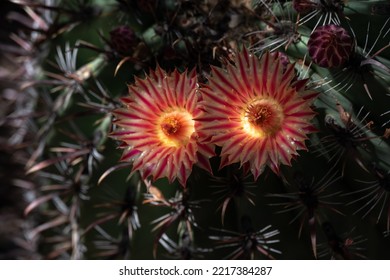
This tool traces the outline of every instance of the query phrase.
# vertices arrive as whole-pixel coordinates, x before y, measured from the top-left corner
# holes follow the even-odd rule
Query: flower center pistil
[[[190,139],[192,134],[195,130],[195,123],[190,113],[186,111],[181,111],[179,110],[166,113],[161,117],[159,123],[158,136],[163,145],[171,147],[178,147],[186,145]]]
[[[169,137],[170,136],[175,134],[179,129],[180,131],[181,126],[180,122],[174,117],[167,117],[166,120],[165,118],[161,124],[161,128],[165,135]]]
[[[270,98],[261,98],[250,101],[247,105],[242,116],[243,127],[246,132],[250,135],[254,137],[261,137],[272,136],[276,134],[281,128],[284,117],[283,110],[279,103],[275,100]]]
[[[266,123],[272,116],[272,112],[268,106],[264,106],[259,104],[257,105],[249,105],[247,109],[247,115],[249,122],[253,125],[260,127]]]

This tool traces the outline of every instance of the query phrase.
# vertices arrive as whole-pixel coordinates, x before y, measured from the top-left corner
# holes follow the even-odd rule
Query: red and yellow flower
[[[135,84],[129,86],[130,96],[121,99],[125,107],[115,111],[117,130],[113,133],[113,137],[123,142],[122,147],[124,151],[121,161],[129,161],[133,162],[132,171],[139,170],[144,178],[151,176],[156,180],[163,177],[167,177],[171,183],[176,177],[181,185],[185,186],[194,164],[198,164],[202,168],[211,172],[209,158],[215,155],[213,145],[200,143],[197,130],[200,122],[196,121],[201,112],[197,106],[199,100],[197,80],[195,71],[182,73],[175,71],[169,75],[159,67],[144,79],[136,78]]]
[[[226,70],[214,67],[208,84],[201,87],[202,99],[201,104],[203,114],[195,120],[200,122],[199,132],[211,143],[221,146],[221,167],[238,162],[242,164],[249,163],[251,171],[255,178],[259,176],[267,165],[276,173],[279,173],[280,164],[290,165],[292,158],[298,154],[297,150],[306,149],[305,142],[307,134],[316,131],[310,122],[316,113],[311,109],[312,100],[318,95],[314,91],[305,89],[306,80],[297,80],[293,64],[284,65],[279,57],[266,52],[260,59],[244,49],[235,59],[235,65],[229,64]]]

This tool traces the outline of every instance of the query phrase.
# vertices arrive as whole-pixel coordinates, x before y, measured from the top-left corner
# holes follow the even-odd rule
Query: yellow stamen
[[[243,128],[247,133],[253,137],[262,138],[275,135],[281,128],[284,117],[283,110],[279,103],[275,100],[270,98],[258,98],[249,102],[246,107],[242,114],[241,121],[242,119]]]
[[[175,134],[181,127],[181,125],[179,121],[174,117],[167,117],[166,120],[165,118],[161,124],[161,128],[163,132],[164,132],[166,136],[170,136]]]
[[[195,130],[195,123],[193,119],[191,114],[186,111],[182,110],[175,110],[162,115],[159,121],[159,128],[157,132],[159,138],[162,143],[167,146],[172,147],[178,147],[186,145],[190,139],[192,134]]]

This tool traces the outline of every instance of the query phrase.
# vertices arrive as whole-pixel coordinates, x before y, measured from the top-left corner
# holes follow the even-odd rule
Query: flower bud
[[[126,26],[119,26],[111,31],[110,34],[110,43],[109,43],[112,49],[122,55],[126,55],[132,53],[132,52],[135,47],[139,43],[139,39],[136,36],[134,32],[130,27]]]
[[[328,68],[337,67],[341,67],[348,61],[353,50],[354,45],[353,40],[348,33],[344,28],[336,25],[331,24],[329,25],[321,26],[315,29],[311,35],[308,42],[308,48],[309,54],[313,61],[313,62],[322,67]]]

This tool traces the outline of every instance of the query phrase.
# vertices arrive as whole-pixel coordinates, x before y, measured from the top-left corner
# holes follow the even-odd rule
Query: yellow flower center
[[[171,116],[166,118],[165,118],[161,124],[161,128],[165,135],[168,136],[174,135],[181,127],[181,125],[177,118]]]
[[[243,124],[243,129],[250,135],[257,138],[261,138],[275,135],[281,128],[284,117],[283,110],[280,104],[275,100],[271,98],[265,97],[267,98],[258,98],[253,100],[249,102],[244,110],[242,115],[241,120]]]
[[[190,139],[195,130],[195,123],[190,113],[184,110],[176,110],[164,114],[160,117],[159,121],[158,132],[158,136],[161,142],[165,145],[171,147],[178,147],[186,145]]]

